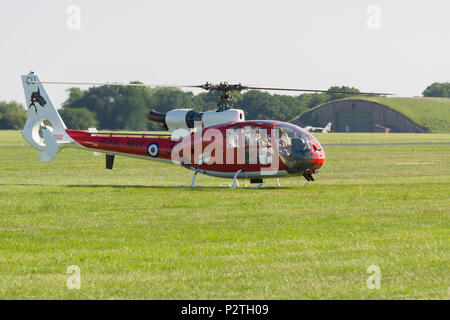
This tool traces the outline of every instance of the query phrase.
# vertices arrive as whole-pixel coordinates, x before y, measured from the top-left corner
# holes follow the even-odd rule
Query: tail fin
[[[322,132],[329,132],[331,131],[331,127],[332,123],[330,122],[329,121],[325,127],[324,127]]]
[[[62,119],[54,106],[50,100],[46,92],[39,79],[33,72],[21,77],[22,79],[28,111],[28,117],[22,132],[23,138],[38,151],[41,160],[45,162],[50,162],[56,156],[60,149],[73,141],[66,132],[66,127]]]

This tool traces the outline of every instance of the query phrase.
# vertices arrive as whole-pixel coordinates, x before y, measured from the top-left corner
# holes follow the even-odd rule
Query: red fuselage
[[[180,139],[173,139],[169,136],[149,134],[118,134],[90,133],[83,131],[67,130],[67,134],[81,147],[108,154],[128,156],[144,159],[173,162],[193,170],[198,170],[209,175],[232,178],[235,172],[242,170],[240,177],[248,178],[273,177],[312,174],[322,166],[325,160],[324,150],[318,141],[309,133],[297,126],[279,121],[244,121],[223,124],[209,127]],[[279,148],[279,152],[274,153],[270,147],[275,145]],[[248,143],[253,137],[258,143]],[[279,144],[272,143],[275,138],[279,139]],[[262,138],[266,131],[268,138]],[[276,129],[279,136],[273,135]],[[174,152],[178,153],[178,158],[174,156]],[[264,140],[265,144],[260,143]]]

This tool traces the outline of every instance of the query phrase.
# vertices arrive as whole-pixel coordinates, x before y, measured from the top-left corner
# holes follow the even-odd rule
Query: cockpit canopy
[[[280,144],[279,149],[279,156],[287,172],[295,174],[296,173],[301,173],[306,171],[314,166],[315,158],[314,159],[315,150],[322,149],[319,143],[311,134],[297,126],[286,123],[280,123],[275,125],[273,129],[278,129],[280,138],[279,139]]]
[[[278,139],[278,155],[286,170],[290,173],[301,173],[313,167],[314,157],[314,150],[322,149],[319,143],[311,134],[297,126],[287,123],[267,122],[264,123],[258,122],[233,125],[227,129],[227,146],[232,148],[243,147],[247,149],[258,148],[258,162],[264,164],[273,163],[275,152],[271,149],[276,146],[271,139]]]
[[[291,146],[294,140],[294,144],[295,144],[296,139],[301,139],[304,143],[308,143],[309,141],[313,141],[319,143],[316,138],[310,134],[310,133],[295,125],[287,123],[278,123],[272,128],[279,130],[280,142],[282,141],[287,146]]]

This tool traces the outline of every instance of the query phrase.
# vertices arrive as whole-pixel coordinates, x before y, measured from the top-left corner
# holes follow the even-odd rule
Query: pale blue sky
[[[123,81],[138,80],[150,83],[195,84],[227,80],[262,86],[281,86],[326,89],[332,85],[349,85],[368,91],[394,92],[402,96],[418,96],[426,86],[435,81],[450,81],[450,0],[413,1],[335,0],[324,1],[206,0],[125,1],[45,0],[4,0],[0,4],[0,100],[25,101],[19,76],[33,69],[44,81]],[[76,4],[81,10],[81,30],[68,30],[66,8]],[[381,8],[380,30],[369,29],[366,24],[368,18],[367,9],[371,4]],[[67,97],[64,86],[47,86],[47,90],[54,103],[59,106]]]

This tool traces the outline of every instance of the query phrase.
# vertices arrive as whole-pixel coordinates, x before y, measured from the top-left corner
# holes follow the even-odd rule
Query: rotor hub
[[[241,83],[237,84],[231,84],[227,82],[222,82],[218,84],[212,84],[208,82],[203,85],[199,86],[201,88],[205,90],[212,91],[217,91],[222,93],[219,97],[219,100],[217,104],[218,108],[217,110],[218,112],[230,109],[233,105],[233,101],[231,92],[236,91],[240,92],[240,91],[248,89],[248,87],[242,85]]]

